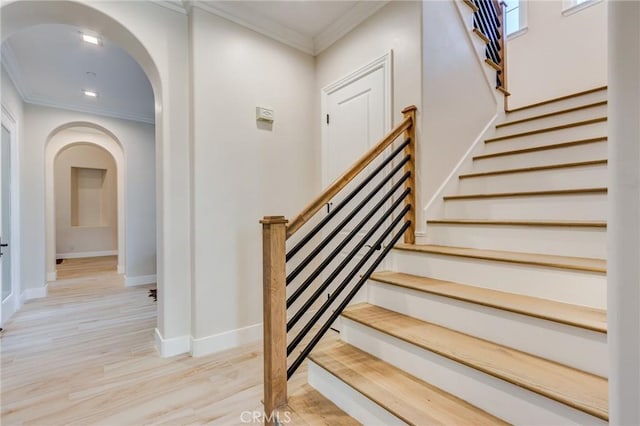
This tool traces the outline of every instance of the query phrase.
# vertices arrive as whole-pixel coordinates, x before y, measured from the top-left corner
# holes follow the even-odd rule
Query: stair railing
[[[509,93],[507,87],[507,64],[506,21],[506,2],[495,0],[471,0],[477,9],[474,13],[473,22],[474,27],[489,39],[485,51],[486,58],[496,70],[496,89],[500,90],[504,95],[505,111],[508,111],[508,99]]]
[[[266,216],[261,221],[263,228],[264,405],[265,411],[265,424],[273,424],[275,410],[287,403],[287,382],[402,236],[406,243],[415,243],[415,138],[416,106],[410,106],[403,110],[404,119],[399,124],[289,222],[284,216]],[[324,218],[317,214],[337,195],[341,200]],[[295,239],[287,251],[287,240],[295,235]],[[328,298],[323,301],[320,297],[329,290]],[[311,228],[304,233],[296,235],[303,228]]]

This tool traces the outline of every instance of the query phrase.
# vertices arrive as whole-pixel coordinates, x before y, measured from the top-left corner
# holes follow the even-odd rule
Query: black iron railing
[[[286,382],[297,370],[344,310],[353,300],[396,243],[404,236],[404,242],[413,243],[415,231],[415,106],[403,109],[405,119],[288,224],[284,217],[264,217],[263,222],[263,272],[265,372],[265,411],[269,413],[286,402]],[[340,200],[326,215],[319,214],[323,206],[332,200]],[[291,240],[287,251],[287,240],[295,234]]]
[[[474,27],[487,37],[489,41],[486,46],[485,51],[486,59],[490,61],[496,68],[496,87],[501,89],[506,93],[506,45],[505,41],[506,33],[506,26],[504,8],[505,4],[494,0],[471,0],[478,10],[474,12],[473,23]]]

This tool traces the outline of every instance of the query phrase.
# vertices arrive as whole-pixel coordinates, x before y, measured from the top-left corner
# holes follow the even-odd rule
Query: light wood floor
[[[234,425],[243,424],[243,412],[262,409],[262,363],[261,344],[254,344],[211,356],[196,358],[184,355],[166,359],[160,358],[154,346],[153,332],[156,325],[156,304],[147,294],[150,286],[124,288],[122,276],[115,273],[109,260],[102,258],[93,263],[85,260],[85,270],[66,260],[59,268],[59,277],[80,276],[91,270],[92,275],[61,280],[49,284],[49,297],[28,302],[6,325],[1,340],[1,422],[4,426],[22,424],[54,426],[61,425],[106,425],[110,426],[156,424],[181,425],[201,424]],[[292,413],[292,424],[314,424],[323,425],[354,424],[340,410],[324,407],[322,417],[312,413],[325,401],[306,385],[306,368],[302,367],[290,383],[290,394],[308,395],[314,402],[298,403],[298,407],[306,409]]]

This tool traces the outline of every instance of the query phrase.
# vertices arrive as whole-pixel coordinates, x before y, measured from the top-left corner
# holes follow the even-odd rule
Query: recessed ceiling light
[[[84,95],[88,97],[96,98],[98,96],[97,92],[90,90],[83,90]]]
[[[100,45],[100,39],[99,37],[83,33],[82,36],[83,40],[88,43],[96,45]]]

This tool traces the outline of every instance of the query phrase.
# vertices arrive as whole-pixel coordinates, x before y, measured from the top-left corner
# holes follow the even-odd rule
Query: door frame
[[[323,188],[332,182],[327,182],[328,172],[328,134],[325,120],[329,95],[382,68],[384,75],[384,97],[383,106],[385,115],[383,125],[385,134],[392,130],[393,118],[392,107],[393,103],[392,94],[392,67],[393,51],[389,50],[388,52],[332,83],[326,86],[321,89],[321,112],[320,116],[321,130],[321,179]]]
[[[20,289],[20,232],[19,195],[19,163],[18,128],[16,120],[9,110],[2,104],[1,119],[1,124],[9,130],[11,151],[10,157],[11,177],[11,205],[10,209],[11,213],[10,221],[11,235],[11,286],[12,292],[8,299],[6,306],[2,306],[2,312],[0,318],[2,324],[13,315],[21,306],[23,299]],[[10,308],[6,311],[7,306]]]

